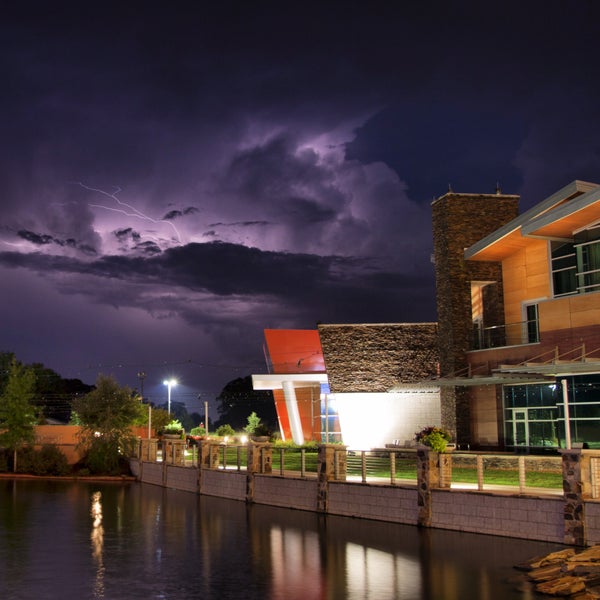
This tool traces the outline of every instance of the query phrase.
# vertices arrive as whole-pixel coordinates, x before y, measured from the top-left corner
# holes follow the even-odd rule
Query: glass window
[[[578,263],[580,266],[577,276],[578,280],[578,286],[580,291],[584,292],[600,291],[600,241],[586,243],[578,247],[578,251],[579,259]]]
[[[532,447],[565,447],[565,406],[562,396],[562,385],[558,380],[556,383],[504,386],[504,427],[507,446],[526,445]],[[590,448],[600,448],[600,374],[567,377],[569,398],[569,418],[571,438],[571,443],[587,443]]]
[[[526,306],[527,334],[527,343],[535,343],[539,341],[539,329],[538,308],[538,304],[533,304]]]
[[[552,271],[552,276],[554,296],[577,293],[577,279],[576,275],[577,269],[577,255],[573,243],[557,242],[551,242]]]

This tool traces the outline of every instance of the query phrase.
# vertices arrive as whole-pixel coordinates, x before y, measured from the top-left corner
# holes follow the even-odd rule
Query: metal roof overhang
[[[488,376],[456,377],[441,378],[436,382],[441,386],[461,386],[468,387],[484,385],[510,385],[532,383],[546,383],[551,382],[558,378],[573,375],[600,374],[600,359],[587,359],[583,361],[555,361],[551,363],[529,363],[517,365],[502,365]]]
[[[580,226],[589,216],[592,211],[585,210],[597,202],[600,192],[598,184],[575,180],[543,201],[466,249],[463,256],[468,260],[499,261],[520,248],[525,246],[527,242],[525,237],[544,237],[550,239],[561,239],[572,236],[570,227],[575,223]]]
[[[296,388],[303,387],[309,387],[315,385],[319,385],[328,381],[326,373],[288,373],[284,374],[262,374],[252,375],[253,390],[272,390],[283,389],[283,382],[292,382]]]

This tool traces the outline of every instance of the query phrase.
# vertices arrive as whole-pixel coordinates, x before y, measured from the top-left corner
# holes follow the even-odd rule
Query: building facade
[[[519,198],[500,194],[486,196],[447,194],[433,202],[433,218],[439,329],[443,415],[451,427],[454,413],[458,445],[513,449],[570,447],[571,443],[600,447],[600,185],[576,180],[521,215],[509,219]],[[490,230],[495,218],[498,224]],[[477,239],[471,237],[480,229]]]
[[[273,390],[282,439],[301,443],[310,440],[322,442],[342,442],[352,449],[372,449],[395,443],[404,445],[413,443],[415,432],[423,427],[440,423],[440,389],[436,380],[438,373],[437,346],[437,325],[433,323],[383,323],[385,324],[319,325],[317,330],[265,330],[265,351],[269,373],[264,375],[253,375],[253,388]]]

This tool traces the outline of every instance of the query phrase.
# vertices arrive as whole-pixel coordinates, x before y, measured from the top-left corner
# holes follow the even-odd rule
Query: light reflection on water
[[[104,484],[0,480],[0,598],[7,600],[90,598],[101,600],[222,598],[280,600],[394,599],[407,600],[492,600],[525,599],[533,596],[512,566],[527,558],[557,549],[556,545],[433,530],[377,522],[320,516],[312,513],[259,506],[184,493],[141,484]]]

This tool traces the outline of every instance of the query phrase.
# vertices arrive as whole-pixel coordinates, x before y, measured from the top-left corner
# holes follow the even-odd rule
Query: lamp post
[[[177,381],[174,379],[169,379],[171,380],[166,380],[162,383],[167,386],[168,392],[168,414],[170,414],[171,410],[171,388],[176,385],[177,385]]]

